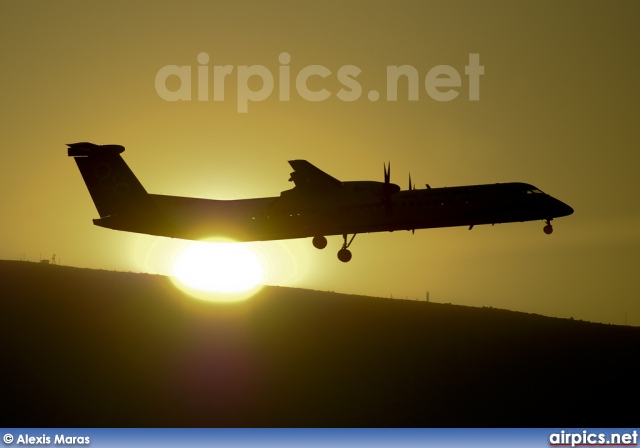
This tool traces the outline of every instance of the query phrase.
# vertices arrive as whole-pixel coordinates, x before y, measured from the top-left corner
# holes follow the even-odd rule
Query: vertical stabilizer
[[[86,142],[68,144],[68,155],[74,158],[80,171],[99,214],[101,218],[109,216],[131,213],[135,207],[139,207],[147,201],[147,192],[120,155],[124,151],[124,147],[119,145],[98,145]]]
[[[120,145],[98,145],[86,142],[68,144],[68,155],[74,158],[100,216],[99,220],[94,218],[93,223],[98,226],[118,230],[165,236],[175,236],[177,231],[174,225],[168,222],[165,216],[161,213],[152,196],[147,192],[120,155],[124,151],[124,147]]]

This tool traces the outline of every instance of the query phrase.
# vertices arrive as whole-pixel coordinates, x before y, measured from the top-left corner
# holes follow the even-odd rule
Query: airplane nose
[[[563,202],[556,199],[556,203],[554,208],[556,209],[556,217],[560,217],[567,216],[573,214],[574,210],[573,208]]]
[[[574,213],[574,209],[568,205],[566,204],[564,204],[566,208],[567,212],[567,216],[572,214]]]

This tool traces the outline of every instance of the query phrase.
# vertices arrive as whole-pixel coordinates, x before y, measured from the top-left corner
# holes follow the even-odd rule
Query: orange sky
[[[2,73],[2,134],[0,258],[34,260],[56,253],[64,265],[160,273],[163,243],[157,238],[106,230],[91,225],[97,214],[73,161],[66,157],[66,143],[85,141],[125,145],[124,157],[149,192],[225,199],[276,195],[290,187],[288,159],[306,159],[340,180],[383,180],[383,162],[392,162],[392,180],[406,189],[409,171],[417,185],[443,186],[518,181],[530,183],[574,207],[575,215],[555,221],[553,236],[542,233],[543,222],[418,231],[357,236],[352,246],[353,261],[345,265],[334,257],[342,238],[331,237],[326,251],[316,251],[307,239],[254,245],[272,264],[268,283],[367,295],[422,298],[428,290],[433,301],[478,306],[491,306],[555,316],[614,323],[640,324],[639,278],[640,236],[638,125],[640,32],[636,23],[640,8],[637,2],[428,2],[121,2],[4,2],[0,6]],[[155,75],[166,65],[191,66],[195,80],[200,52],[210,55],[209,67],[231,65],[237,69],[228,78],[224,101],[213,101],[213,84],[208,101],[197,101],[197,82],[190,101],[165,102],[155,90]],[[263,65],[275,76],[275,89],[266,100],[248,103],[248,113],[238,113],[237,66]],[[434,101],[423,86],[428,71],[438,65],[449,65],[462,74],[458,97],[450,101]],[[407,86],[401,83],[397,102],[385,100],[387,66],[414,66],[420,76],[419,100],[407,101]],[[333,75],[309,79],[311,90],[327,89],[332,95],[325,101],[310,102],[296,94],[294,76],[309,65],[325,65]],[[337,70],[346,65],[358,66],[362,97],[351,102],[338,99]],[[478,54],[485,73],[480,78],[480,101],[469,101],[469,79],[464,73],[470,54]],[[291,100],[278,99],[279,54],[290,54]],[[379,101],[369,101],[368,91],[382,92]],[[255,78],[248,86],[257,90],[261,85]]]

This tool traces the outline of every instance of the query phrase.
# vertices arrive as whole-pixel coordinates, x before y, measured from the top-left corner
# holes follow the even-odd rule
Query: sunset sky
[[[424,300],[427,290],[433,302],[492,307],[608,323],[640,325],[640,129],[638,125],[640,56],[639,3],[574,1],[332,2],[150,2],[2,2],[0,6],[2,153],[0,184],[0,259],[59,258],[64,265],[139,272],[167,273],[176,241],[103,229],[91,223],[98,215],[75,164],[66,154],[66,143],[85,141],[126,146],[123,157],[151,193],[222,199],[276,196],[290,187],[288,159],[306,159],[340,180],[383,180],[383,164],[391,160],[391,180],[406,190],[409,176],[422,188],[426,182],[433,187],[517,181],[530,183],[575,208],[574,215],[554,220],[554,234],[543,234],[543,221],[489,226],[357,235],[351,247],[354,259],[346,265],[335,258],[342,237],[329,237],[329,248],[318,252],[309,239],[251,243],[267,265],[266,283],[355,294]],[[166,101],[155,88],[158,72],[169,65],[191,66],[191,100]],[[240,67],[260,65],[273,75],[274,89],[261,101],[250,101],[242,113]],[[454,68],[461,76],[457,96],[449,101],[434,99],[425,87],[428,71],[441,64]],[[407,83],[400,81],[397,101],[387,100],[387,66],[413,66],[419,74],[418,99],[409,102]],[[296,75],[313,64],[328,68],[329,76],[308,78],[309,90],[330,92],[326,100],[310,101],[296,90]],[[339,69],[355,65],[362,94],[352,102],[340,99]],[[464,71],[474,53],[485,70],[479,78],[478,101],[471,100],[470,78]],[[214,66],[234,66],[225,80],[224,99],[214,99]],[[199,101],[198,66],[208,66],[208,99]],[[290,72],[289,100],[280,96],[283,66]],[[255,75],[246,87],[257,92],[263,85]],[[181,88],[175,75],[166,81],[168,91]]]

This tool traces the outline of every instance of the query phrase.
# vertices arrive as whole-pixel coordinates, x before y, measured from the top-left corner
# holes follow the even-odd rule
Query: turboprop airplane
[[[574,213],[571,207],[527,183],[505,183],[437,188],[416,189],[409,178],[409,189],[405,190],[390,182],[390,164],[384,166],[384,181],[340,181],[305,160],[289,160],[293,171],[289,180],[295,184],[294,188],[281,192],[280,196],[237,200],[216,200],[151,194],[147,192],[120,155],[126,149],[120,145],[98,145],[86,142],[68,144],[68,156],[74,158],[101,218],[92,220],[95,225],[116,230],[193,240],[222,236],[238,242],[304,238],[311,237],[314,246],[319,249],[326,248],[328,235],[342,235],[344,241],[337,257],[343,262],[351,261],[350,246],[357,234],[461,226],[468,226],[470,231],[475,225],[545,220],[544,233],[551,234],[553,230],[550,220]]]

